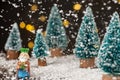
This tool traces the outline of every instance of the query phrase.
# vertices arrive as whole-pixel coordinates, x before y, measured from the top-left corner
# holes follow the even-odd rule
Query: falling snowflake
[[[7,2],[10,4],[15,8],[21,7],[20,6],[16,4],[9,1]]]
[[[39,1],[36,3],[41,4],[42,4],[42,1]]]
[[[33,16],[29,14],[28,13],[28,17],[31,18]]]
[[[8,31],[8,28],[5,28],[5,31]]]
[[[110,1],[107,2],[108,4],[112,2]]]
[[[71,38],[75,38],[75,37],[72,33]]]
[[[104,6],[106,6],[106,3],[103,3]]]
[[[115,0],[111,0],[115,3],[119,2],[116,0]]]
[[[21,2],[21,0],[18,0],[18,2]]]
[[[4,27],[2,26],[0,26],[1,29],[4,29]]]
[[[20,15],[20,13],[17,13],[18,18]]]
[[[89,6],[93,6],[93,4],[92,3],[88,3]]]
[[[63,10],[58,11],[61,13],[63,13]]]
[[[101,10],[104,10],[104,7],[102,7]]]
[[[76,18],[78,18],[78,15],[73,13],[74,14],[70,14]]]
[[[6,0],[2,0],[2,2],[6,2]]]
[[[107,10],[110,10],[111,9],[110,5],[108,8],[107,6]]]
[[[0,18],[3,18],[2,14],[1,16],[0,14]]]

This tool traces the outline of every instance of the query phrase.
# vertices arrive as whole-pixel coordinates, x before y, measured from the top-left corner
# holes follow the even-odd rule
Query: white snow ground
[[[79,68],[79,59],[78,59],[73,55],[69,55],[67,56],[60,57],[58,58],[54,58],[48,57],[47,60],[48,65],[44,67],[38,67],[37,64],[37,59],[33,58],[30,59],[31,67],[31,80],[101,80],[102,72],[98,69],[97,68],[93,69],[85,69]],[[16,70],[15,67],[16,69],[17,60],[9,60],[9,61],[5,59],[6,58],[2,56],[2,58],[0,55],[0,66],[3,66],[9,70],[9,72]],[[14,76],[10,79],[12,80],[16,80]]]

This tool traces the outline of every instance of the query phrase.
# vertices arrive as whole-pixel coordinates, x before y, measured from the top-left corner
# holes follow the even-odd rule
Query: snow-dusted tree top
[[[37,33],[41,33],[42,31],[42,29],[38,29],[37,32]]]
[[[36,58],[43,58],[49,54],[47,54],[48,50],[48,47],[42,35],[41,36],[41,31],[40,28],[37,32],[36,37],[34,43],[35,44],[33,48],[33,56],[34,54]]]
[[[116,11],[113,15],[111,21],[110,19],[110,23],[107,29],[107,31],[105,35],[101,46],[99,52],[97,62],[98,67],[99,67],[104,71],[109,73],[114,74],[120,73],[120,21],[119,16],[117,12]]]
[[[100,44],[100,40],[98,34],[98,32],[95,21],[94,22],[94,17],[92,11],[90,7],[88,7],[87,6],[86,11],[83,18],[79,31],[77,36],[76,41],[74,52],[78,58],[90,58],[96,56],[97,56],[97,55],[99,48]]]
[[[67,38],[65,30],[63,26],[62,21],[60,16],[59,11],[57,7],[57,5],[54,5],[51,10],[51,11],[48,22],[47,26],[47,30],[45,31],[47,31],[46,36],[46,42],[50,49],[51,48],[58,48],[65,49],[67,46]]]
[[[17,23],[14,23],[13,26],[12,30],[10,32],[9,36],[5,45],[5,50],[14,50],[19,51],[22,46],[21,41],[20,34]]]

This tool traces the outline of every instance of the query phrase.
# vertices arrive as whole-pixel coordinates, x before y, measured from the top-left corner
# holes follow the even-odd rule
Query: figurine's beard
[[[27,61],[27,59],[25,58],[19,58],[20,61],[23,62]]]

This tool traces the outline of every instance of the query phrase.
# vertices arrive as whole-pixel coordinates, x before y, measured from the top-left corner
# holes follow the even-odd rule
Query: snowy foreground
[[[78,59],[73,55],[67,55],[69,56],[65,56],[58,58],[54,58],[48,57],[47,60],[48,65],[44,67],[38,67],[37,64],[37,59],[33,58],[30,59],[31,67],[31,76],[30,80],[101,80],[101,76],[102,72],[98,69],[97,68],[95,69],[85,69],[79,68],[79,59]],[[15,78],[16,74],[16,70],[17,60],[9,60],[11,61],[6,60],[4,55],[0,56],[0,67],[2,68],[6,68],[8,72],[5,72],[5,69],[3,72],[3,69],[0,69],[0,76],[3,76],[1,75],[4,71],[4,79],[1,77],[0,77],[1,79],[0,80],[17,80]]]

